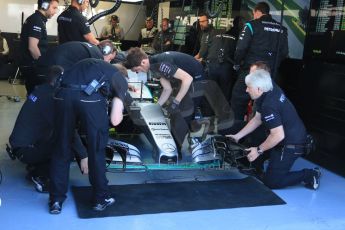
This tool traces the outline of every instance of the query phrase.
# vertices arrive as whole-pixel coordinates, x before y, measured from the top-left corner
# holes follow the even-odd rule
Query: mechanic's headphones
[[[105,56],[106,56],[116,51],[115,47],[113,45],[110,40],[104,40],[106,41],[102,41],[99,45],[99,47],[104,57]]]
[[[45,11],[47,11],[49,8],[51,0],[38,0],[38,4],[39,8]]]
[[[106,45],[104,46],[103,46],[101,50],[103,55],[105,56],[110,54],[110,52],[111,54],[113,50],[111,46],[110,45]]]
[[[77,2],[80,6],[81,5],[84,3],[84,0],[77,0]]]

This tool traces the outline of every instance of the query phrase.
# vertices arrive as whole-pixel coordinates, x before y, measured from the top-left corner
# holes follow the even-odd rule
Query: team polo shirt
[[[86,42],[72,41],[71,42],[67,42],[56,47],[52,50],[48,56],[47,54],[47,58],[50,59],[49,65],[59,65],[63,67],[65,71],[66,71],[72,67],[73,65],[81,60],[88,58],[93,58],[103,60],[104,58],[102,53],[98,46]]]
[[[265,93],[256,100],[257,110],[261,115],[261,119],[263,123],[268,130],[275,128],[281,125],[283,126],[285,137],[281,144],[285,145],[288,144],[296,144],[294,145],[304,144],[306,141],[306,131],[305,127],[296,110],[293,105],[280,88],[275,84],[272,90]]]
[[[28,17],[25,21],[22,28],[21,35],[21,41],[20,45],[21,49],[21,55],[22,53],[21,60],[23,65],[32,65],[34,61],[34,60],[28,48],[28,43],[29,37],[37,38],[39,40],[38,47],[42,55],[47,52],[48,44],[46,25],[47,19],[42,13],[37,10],[36,9],[35,13]]]
[[[77,63],[68,71],[64,73],[62,81],[62,85],[88,85],[91,81],[96,80],[105,87],[108,87],[109,91],[108,97],[112,98],[117,97],[123,101],[121,102],[125,102],[126,93],[128,89],[128,84],[125,78],[119,70],[113,65],[102,60],[91,58],[87,58]]]
[[[58,25],[58,33],[59,43],[62,44],[69,41],[79,41],[86,42],[84,35],[91,33],[90,26],[87,20],[78,10],[78,9],[72,6],[69,6],[65,11],[61,13],[57,19]]]
[[[176,72],[179,68],[183,70],[193,77],[196,81],[198,79],[203,78],[203,68],[201,64],[191,56],[180,52],[169,51],[149,57],[150,63],[150,70],[158,77],[163,77],[169,80],[173,79]]]
[[[21,109],[18,116],[13,130],[11,135],[9,139],[10,143],[13,148],[22,147],[26,147],[32,145],[38,144],[38,141],[42,142],[51,138],[53,134],[54,120],[54,103],[53,96],[54,90],[53,86],[48,84],[44,84],[36,87],[34,91],[28,96]]]

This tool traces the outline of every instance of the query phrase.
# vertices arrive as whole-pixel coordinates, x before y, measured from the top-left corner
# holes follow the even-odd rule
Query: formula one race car
[[[171,121],[159,104],[154,103],[154,97],[151,92],[156,90],[159,84],[153,83],[144,83],[143,81],[130,83],[138,90],[129,92],[133,101],[125,105],[129,118],[135,127],[139,127],[140,132],[132,133],[125,135],[122,133],[116,133],[116,139],[109,138],[106,154],[107,163],[109,164],[108,168],[117,169],[137,169],[141,167],[145,169],[168,169],[217,168],[221,167],[225,164],[237,167],[237,160],[246,156],[245,147],[228,138],[218,134],[219,131],[229,128],[233,125],[233,112],[215,82],[201,81],[193,83],[192,92],[189,93],[193,98],[202,97],[206,98],[213,112],[213,116],[205,117],[193,120],[190,125],[191,129],[183,139],[183,144],[178,144],[171,131]],[[177,123],[177,129],[180,127]]]

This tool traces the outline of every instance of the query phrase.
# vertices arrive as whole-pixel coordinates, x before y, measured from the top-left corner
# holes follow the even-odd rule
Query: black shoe
[[[320,184],[321,171],[319,171],[321,170],[317,167],[313,169],[313,172],[314,174],[311,182],[305,184],[305,187],[310,189],[317,190],[319,188]]]
[[[58,202],[58,201],[55,202],[51,201],[50,203],[49,201],[49,210],[50,214],[60,214],[62,209],[62,202]]]
[[[115,199],[111,197],[107,198],[105,198],[105,199],[98,203],[93,206],[93,210],[98,211],[102,211],[107,207],[115,203]]]
[[[48,193],[49,189],[49,179],[47,177],[43,176],[32,176],[31,179],[35,186],[35,188],[38,192],[43,193]]]

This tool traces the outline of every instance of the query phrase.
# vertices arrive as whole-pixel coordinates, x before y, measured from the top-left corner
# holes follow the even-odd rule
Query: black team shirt
[[[58,25],[58,33],[59,43],[62,44],[69,41],[77,41],[86,42],[84,35],[91,33],[90,26],[87,20],[78,10],[78,9],[72,6],[69,6],[65,11],[61,13],[57,19]]]
[[[109,95],[105,95],[110,98],[117,97],[121,99],[124,104],[126,95],[128,88],[128,84],[125,78],[119,70],[113,65],[102,60],[92,58],[88,58],[78,62],[69,71],[65,72],[63,77],[62,84],[71,85],[69,84],[84,85],[88,85],[92,80],[96,80],[104,84],[105,87],[108,87],[109,91]]]
[[[48,84],[44,84],[36,87],[36,89],[29,95],[27,99],[24,103],[20,111],[18,116],[13,130],[11,135],[9,139],[10,143],[13,148],[21,147],[25,147],[49,140],[53,136],[54,118],[54,103],[53,96],[54,90],[53,86]]]
[[[149,57],[150,63],[150,69],[156,77],[162,76],[170,81],[172,81],[177,70],[179,68],[183,70],[192,76],[194,80],[198,79],[203,77],[203,68],[201,64],[193,57],[189,55],[179,52],[169,51]]]
[[[35,13],[28,17],[24,23],[22,28],[21,35],[20,45],[21,53],[21,64],[24,65],[29,65],[29,66],[33,65],[35,61],[31,55],[31,54],[28,48],[28,41],[29,37],[37,38],[39,40],[38,47],[42,56],[46,53],[48,46],[47,33],[46,26],[47,18],[41,13],[37,10],[36,9]]]
[[[48,66],[55,65],[59,65],[64,68],[64,72],[68,70],[75,64],[81,60],[88,58],[93,58],[97,59],[104,60],[104,56],[98,46],[85,42],[74,41],[70,41],[53,48],[49,53],[46,58],[48,61]]]

